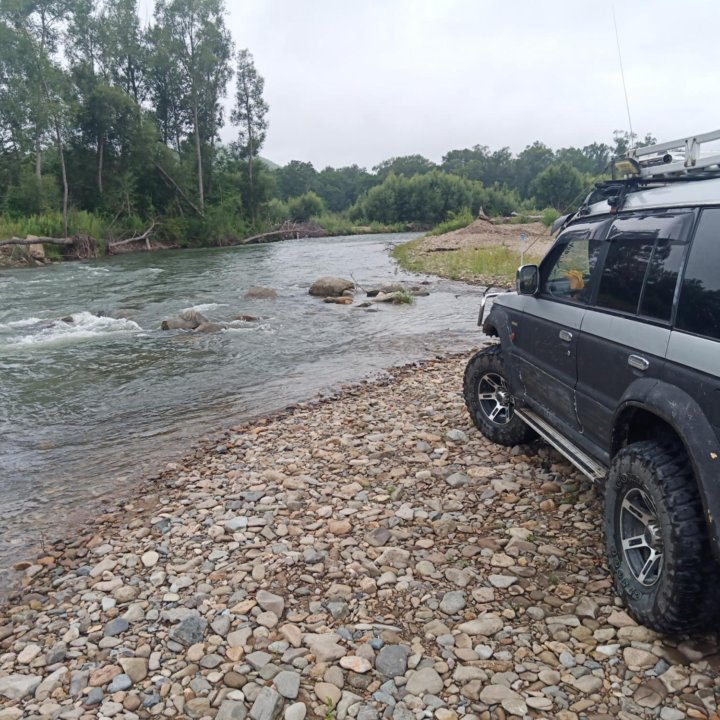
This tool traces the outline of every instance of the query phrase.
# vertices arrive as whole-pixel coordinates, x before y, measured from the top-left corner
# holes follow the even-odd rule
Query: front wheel
[[[675,634],[694,631],[709,627],[717,614],[715,599],[719,573],[711,554],[705,519],[693,471],[685,450],[679,443],[661,444],[655,441],[644,441],[629,445],[616,455],[609,470],[605,492],[605,528],[609,565],[614,578],[615,590],[637,621],[660,632]]]
[[[489,439],[496,443],[507,446],[512,446],[527,442],[535,437],[535,433],[514,412],[514,401],[507,384],[500,345],[492,345],[476,353],[469,361],[464,374],[464,399],[470,415],[477,428]]]

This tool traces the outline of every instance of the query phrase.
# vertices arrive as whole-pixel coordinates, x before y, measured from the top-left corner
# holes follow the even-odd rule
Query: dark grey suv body
[[[562,452],[589,476],[605,483],[608,559],[618,593],[641,622],[667,632],[692,630],[714,617],[717,570],[720,553],[720,492],[720,178],[640,190],[622,198],[622,203],[603,201],[582,209],[565,227],[540,265],[520,268],[517,293],[498,294],[488,315],[479,319],[486,334],[498,337],[501,345],[481,351],[469,363],[465,379],[466,402],[477,425],[491,439],[510,444],[530,438],[530,427]]]

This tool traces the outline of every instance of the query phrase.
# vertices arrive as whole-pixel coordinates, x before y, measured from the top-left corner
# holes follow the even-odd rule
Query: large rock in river
[[[192,309],[188,309],[181,312],[178,317],[162,321],[161,325],[161,329],[166,330],[180,330],[195,329],[209,322],[206,317],[196,310]]]
[[[255,286],[257,287],[251,287],[246,293],[244,297],[247,299],[276,299],[278,296],[276,291],[271,288]]]
[[[308,291],[310,295],[322,297],[339,297],[346,291],[355,287],[355,283],[350,280],[334,277],[323,277],[315,281]]]
[[[225,329],[225,325],[218,323],[211,322],[207,322],[198,326],[195,331],[199,333],[210,333],[219,332]]]

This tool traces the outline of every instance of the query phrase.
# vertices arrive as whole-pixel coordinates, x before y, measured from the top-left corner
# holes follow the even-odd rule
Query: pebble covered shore
[[[604,558],[600,500],[588,482],[541,442],[511,449],[492,445],[472,426],[461,399],[462,374],[467,357],[451,357],[392,371],[380,379],[229,432],[203,450],[165,468],[160,476],[89,526],[54,544],[23,570],[23,587],[0,611],[0,719],[162,718],[375,720],[555,718],[565,720],[717,718],[720,658],[716,637],[668,640],[637,624],[617,605]]]

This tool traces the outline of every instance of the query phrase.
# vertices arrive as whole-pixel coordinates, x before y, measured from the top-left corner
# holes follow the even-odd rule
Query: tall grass
[[[388,224],[377,222],[373,222],[367,225],[358,225],[342,214],[326,212],[319,216],[311,219],[332,236],[336,236],[366,234],[375,234],[401,232],[405,231],[407,227],[404,223]]]
[[[460,229],[464,228],[471,224],[475,219],[469,208],[464,208],[462,211],[456,214],[451,212],[449,218],[432,229],[428,234],[433,236],[440,235]]]
[[[479,249],[469,248],[429,253],[421,251],[421,240],[415,240],[396,247],[393,252],[393,256],[402,267],[411,271],[442,276],[455,280],[474,281],[496,285],[510,285],[514,283],[516,270],[520,264],[520,253],[507,247],[497,246]],[[525,264],[539,262],[539,257],[526,255],[524,259]]]
[[[17,218],[0,214],[0,239],[9,239],[13,237],[24,238],[28,235],[42,236],[59,238],[64,237],[64,222],[62,213],[55,211],[50,211],[40,214]],[[83,234],[98,238],[106,238],[109,228],[109,220],[103,216],[89,212],[73,210],[68,214],[68,235]],[[122,228],[118,228],[121,232],[129,224],[125,218]]]

